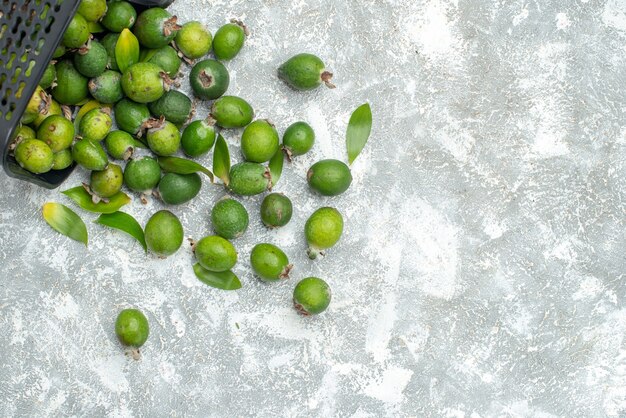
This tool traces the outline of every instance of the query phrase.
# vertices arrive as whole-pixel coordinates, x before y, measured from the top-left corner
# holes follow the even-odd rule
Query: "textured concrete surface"
[[[243,199],[253,218],[248,234],[235,242],[242,260],[236,269],[245,287],[231,294],[209,288],[194,279],[189,247],[164,261],[143,254],[139,246],[124,235],[90,223],[96,217],[83,212],[92,240],[88,249],[53,232],[39,216],[45,201],[69,202],[56,191],[47,191],[1,176],[0,213],[0,395],[2,416],[221,417],[411,417],[613,417],[626,415],[626,315],[624,301],[626,166],[625,159],[626,1],[347,0],[334,2],[318,0],[179,0],[170,8],[183,20],[200,19],[214,31],[230,17],[242,18],[253,32],[242,54],[227,65],[234,76],[230,93],[247,97],[262,117],[272,118],[281,131],[300,118],[315,126],[319,140],[313,152],[288,166],[278,189],[291,196],[297,208],[292,223],[281,231],[266,231],[258,219],[259,198]],[[372,104],[375,120],[371,142],[353,168],[355,181],[348,194],[332,199],[316,197],[306,189],[305,172],[310,164],[323,157],[345,158],[344,135],[350,112],[365,100]],[[304,94],[291,92],[275,78],[275,69],[287,56],[305,50],[320,54],[336,74],[337,89]],[[305,259],[302,231],[305,218],[320,205],[335,205],[347,216],[346,237],[325,259],[314,262]],[[269,286],[253,278],[246,260],[253,245],[264,240],[282,245],[296,266],[291,281]],[[146,311],[153,329],[140,362],[125,357],[112,332],[117,311],[132,305]],[[335,295],[329,311],[316,318],[300,318],[291,307],[291,293],[297,279],[311,274],[328,279]],[[181,217],[187,235],[198,238],[210,232],[208,211],[223,191],[206,183],[201,196],[190,204],[171,209]],[[163,205],[155,201],[143,207],[136,198],[127,210],[143,222]],[[236,159],[238,131],[226,136]],[[79,171],[67,183],[68,188],[87,178]]]

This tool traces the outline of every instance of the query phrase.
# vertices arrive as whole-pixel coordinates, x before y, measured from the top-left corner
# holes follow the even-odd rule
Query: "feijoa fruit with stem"
[[[251,266],[256,274],[260,278],[265,281],[276,281],[289,278],[289,274],[293,267],[289,262],[288,258],[282,250],[273,244],[265,243],[261,243],[254,246],[251,252],[250,257]]]
[[[322,279],[315,277],[309,277],[300,281],[296,286],[294,290],[293,297],[294,306],[299,313],[307,316],[320,314],[328,308],[331,300],[331,291],[329,285]]]
[[[313,213],[306,222],[305,227],[305,236],[309,247],[307,253],[310,259],[314,259],[325,250],[334,246],[339,240],[343,232],[343,217],[337,209],[329,207],[322,207]]]

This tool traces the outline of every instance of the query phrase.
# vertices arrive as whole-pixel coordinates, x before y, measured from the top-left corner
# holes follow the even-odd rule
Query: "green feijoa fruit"
[[[247,161],[262,163],[268,161],[275,155],[279,148],[279,136],[274,126],[268,120],[256,120],[248,125],[243,132],[241,140],[241,150],[244,157]]]
[[[52,99],[51,98],[48,107],[43,109],[35,118],[30,124],[36,128],[37,128],[49,117],[53,115],[62,115],[63,113],[62,109],[59,103]]]
[[[169,77],[174,78],[178,75],[182,61],[178,55],[177,51],[169,45],[156,49],[144,49],[141,53],[141,62],[149,62],[157,65],[167,73]]]
[[[294,306],[298,312],[304,315],[314,315],[319,314],[326,310],[330,303],[331,299],[331,290],[327,283],[322,279],[314,277],[309,277],[300,281],[295,287],[293,297]]]
[[[177,22],[177,18],[162,8],[155,7],[143,11],[138,17],[134,27],[133,31],[142,46],[149,48],[160,48],[170,43],[176,36],[180,28]]]
[[[211,50],[212,40],[211,34],[205,26],[199,22],[195,21],[191,21],[184,24],[177,34],[175,39],[176,45],[185,56],[190,59],[197,59],[207,54]]]
[[[231,198],[224,198],[216,203],[211,212],[211,219],[215,233],[220,236],[227,239],[234,239],[240,237],[246,230],[249,224],[249,216],[247,211],[241,203]]]
[[[56,63],[57,83],[52,89],[52,95],[60,104],[69,105],[75,105],[85,100],[88,96],[88,79],[78,72],[70,60],[64,60]]]
[[[257,195],[269,189],[271,182],[271,177],[267,168],[259,163],[247,162],[242,162],[232,166],[229,173],[230,181],[228,188],[234,193],[246,196]]]
[[[16,130],[14,134],[14,140],[19,141],[27,139],[36,139],[36,132],[31,127],[24,125],[20,125]]]
[[[54,64],[50,63],[47,66],[41,79],[39,82],[39,86],[43,88],[43,89],[47,89],[52,86],[56,78],[56,70]]]
[[[120,33],[124,28],[132,28],[137,18],[137,14],[134,7],[129,3],[125,1],[108,2],[108,9],[101,22],[104,27],[110,31]]]
[[[80,14],[89,22],[96,22],[104,16],[107,11],[107,4],[106,0],[81,0],[80,4],[77,11]]]
[[[116,164],[110,163],[104,170],[98,171],[92,171],[90,178],[90,187],[92,192],[103,198],[107,198],[113,196],[121,190],[123,183],[123,175],[122,168]]]
[[[159,183],[159,193],[161,198],[166,204],[177,205],[185,203],[196,197],[200,190],[202,185],[201,177],[196,173],[186,174],[166,173],[161,179]]]
[[[88,27],[88,22],[81,14],[77,13],[72,18],[63,36],[62,40],[63,44],[68,48],[79,48],[88,41],[90,34]]]
[[[72,154],[70,149],[65,149],[54,153],[53,158],[53,163],[52,170],[62,170],[70,166],[73,162]]]
[[[335,196],[343,193],[348,189],[352,181],[351,171],[347,165],[341,161],[333,159],[327,159],[319,161],[312,165],[307,174],[307,180],[310,187],[319,193],[326,196]]]
[[[74,126],[72,122],[60,115],[53,115],[46,118],[40,125],[37,131],[37,138],[47,144],[53,152],[57,152],[66,149],[70,147],[74,138],[75,132]]]
[[[149,148],[157,155],[162,156],[167,156],[175,154],[178,150],[180,145],[180,133],[177,126],[168,121],[164,121],[159,127],[150,128],[147,132],[146,137]]]
[[[96,141],[100,141],[104,139],[110,131],[112,126],[112,119],[110,115],[110,110],[106,108],[95,108],[86,113],[80,121],[79,128],[79,133],[83,138],[87,138]]]
[[[264,281],[277,281],[281,279],[287,279],[293,266],[289,262],[288,258],[282,250],[274,245],[267,243],[256,244],[251,251],[250,258],[251,265],[255,273]]]
[[[229,60],[234,58],[239,52],[243,46],[246,35],[246,29],[242,22],[232,21],[234,22],[221,26],[216,33],[213,42],[213,51],[217,59],[222,60]]]
[[[219,236],[208,236],[203,238],[194,245],[194,250],[196,258],[202,267],[210,271],[219,272],[230,270],[237,263],[237,253],[233,245],[227,240]]]
[[[285,226],[290,221],[293,212],[293,208],[291,200],[283,194],[279,193],[270,193],[263,199],[260,210],[262,222],[267,226],[272,228]]]
[[[305,234],[309,247],[308,254],[311,259],[315,259],[324,250],[330,248],[336,244],[341,237],[343,230],[343,217],[337,209],[329,207],[322,207],[314,212],[309,218],[305,225]]]
[[[294,89],[303,91],[312,90],[324,83],[330,88],[334,88],[334,86],[330,81],[333,75],[331,72],[326,71],[324,62],[314,54],[303,53],[294,56],[281,65],[278,70],[278,77]]]
[[[121,343],[126,346],[138,348],[144,345],[149,336],[149,324],[147,319],[143,313],[136,309],[124,309],[119,314],[116,320],[115,327],[115,331],[118,338]]]
[[[157,160],[151,157],[142,157],[140,158],[130,160],[126,166],[124,172],[124,182],[129,189],[141,193],[150,191],[156,187],[161,178],[161,170]]]
[[[184,233],[182,225],[177,217],[172,213],[166,210],[162,210],[155,213],[148,221],[145,227],[145,236],[147,247],[155,254],[165,257],[174,254],[181,247],[184,237]]]
[[[98,171],[103,170],[108,166],[108,159],[105,151],[99,142],[87,139],[83,139],[74,143],[72,147],[72,157],[77,163],[86,169]]]
[[[124,131],[118,130],[117,131],[113,131],[108,134],[105,139],[105,144],[109,155],[115,159],[128,160],[134,153],[136,143],[134,138],[128,133]]]
[[[190,116],[192,108],[192,101],[183,93],[175,90],[171,90],[163,94],[164,95],[156,101],[149,104],[148,107],[153,115],[158,118],[162,116],[167,120],[177,125],[180,125],[186,122]]]
[[[133,135],[139,134],[142,130],[146,122],[150,119],[151,115],[148,106],[144,104],[135,102],[125,98],[116,103],[114,108],[115,120],[119,128]]]
[[[53,152],[47,144],[42,141],[35,139],[27,139],[18,143],[15,149],[15,158],[21,167],[35,174],[45,173],[51,170],[54,162]]]
[[[230,77],[228,71],[225,66],[218,61],[210,59],[206,59],[198,62],[193,67],[189,76],[191,86],[196,96],[204,100],[213,100],[222,96],[228,88],[230,81]]]
[[[127,97],[136,102],[141,103],[148,103],[158,100],[164,94],[165,88],[163,77],[163,70],[156,65],[148,62],[141,62],[132,65],[124,73],[122,77],[122,87]]]
[[[57,59],[62,57],[67,52],[67,48],[62,44],[60,44],[55,50],[52,57],[53,59]]]
[[[121,83],[121,73],[111,70],[106,70],[99,76],[91,79],[88,84],[89,90],[92,96],[101,103],[106,104],[112,104],[117,102],[123,98],[124,94]]]
[[[288,127],[283,136],[283,147],[289,157],[302,155],[309,151],[313,146],[315,142],[315,133],[311,126],[304,122],[296,122]]]
[[[108,64],[108,59],[109,59],[107,51],[101,43],[95,40],[93,40],[85,46],[80,48],[74,55],[74,67],[83,75],[90,78],[99,76],[104,72]]]
[[[26,107],[25,112],[29,114],[36,115],[46,106],[46,101],[48,101],[49,97],[41,86],[37,86]],[[34,115],[29,121],[24,123],[31,123],[34,118]]]
[[[108,58],[108,68],[115,71],[119,71],[119,67],[117,63],[115,48],[120,35],[119,33],[109,33],[102,38],[101,43],[105,48],[107,52]],[[122,3],[118,2],[116,3]]]
[[[186,155],[193,157],[198,157],[208,152],[215,142],[216,136],[215,127],[200,119],[189,124],[183,131],[181,139],[181,146]]]
[[[254,116],[254,112],[250,104],[243,99],[235,96],[222,96],[214,102],[211,108],[211,117],[215,120],[217,125],[223,128],[239,128],[244,127],[250,123]]]

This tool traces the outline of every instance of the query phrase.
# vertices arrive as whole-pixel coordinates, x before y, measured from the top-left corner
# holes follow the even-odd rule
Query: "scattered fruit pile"
[[[197,262],[193,267],[196,277],[210,286],[231,291],[242,286],[232,270],[238,260],[237,251],[230,241],[244,235],[249,223],[249,213],[232,195],[251,196],[270,191],[280,178],[284,161],[305,154],[315,145],[315,132],[306,122],[297,121],[285,130],[282,141],[275,126],[267,120],[255,120],[253,107],[243,98],[225,95],[230,83],[229,72],[223,63],[236,57],[249,34],[243,23],[234,20],[218,29],[214,37],[199,21],[182,24],[166,10],[156,7],[139,12],[127,1],[83,0],[28,106],[12,144],[14,158],[25,169],[35,173],[65,169],[74,163],[91,172],[89,182],[62,192],[83,209],[101,214],[96,223],[124,231],[138,240],[144,248],[161,257],[171,256],[179,250],[184,240],[184,229],[177,216],[166,209],[153,213],[143,229],[132,216],[118,210],[132,200],[121,188],[138,193],[144,204],[152,194],[170,206],[188,202],[201,192],[203,174],[215,185],[218,178],[231,195],[216,202],[210,214],[215,234],[192,243]],[[315,211],[306,222],[305,231],[309,258],[314,259],[340,241],[345,220],[336,208],[322,207]],[[298,54],[279,67],[277,76],[295,90],[312,90],[324,84],[331,88],[331,74],[319,58],[310,54]],[[308,185],[323,196],[338,196],[349,188],[352,178],[349,166],[342,161],[326,159],[313,164],[307,174]],[[262,280],[272,282],[288,278],[293,267],[283,250],[270,243],[258,243],[251,252],[250,263],[255,274]],[[295,287],[293,298],[296,309],[303,314],[312,315],[322,313],[330,304],[331,294],[328,284],[322,279],[310,277],[302,280]],[[43,218],[59,232],[87,244],[87,229],[80,216],[64,205],[50,201],[43,206]],[[116,325],[116,333],[124,344],[137,348],[147,340],[149,330],[147,318],[140,311],[129,309],[120,312]],[[347,150],[350,164],[364,147],[371,131],[371,110],[366,103],[353,112],[347,131]],[[292,217],[293,205],[288,197],[279,193],[268,193],[262,200],[260,217],[268,228],[284,227]],[[183,63],[191,66],[189,81],[196,100],[212,101],[210,116],[204,120],[193,120],[194,101],[173,87],[180,85],[179,72]],[[241,153],[244,161],[231,165],[228,147],[219,130],[242,128]],[[213,149],[212,171],[190,159],[204,156]],[[150,150],[151,156],[139,156],[138,149]],[[205,58],[212,51],[215,59]]]

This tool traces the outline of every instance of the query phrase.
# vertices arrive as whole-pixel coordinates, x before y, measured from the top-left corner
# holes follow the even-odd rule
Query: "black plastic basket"
[[[81,0],[0,0],[0,146],[3,152],[2,165],[9,176],[28,181],[47,188],[57,188],[73,171],[74,165],[62,170],[53,170],[44,174],[34,174],[22,169],[10,154],[9,149],[13,136],[27,105],[67,27]],[[173,0],[135,0],[131,2],[144,7],[158,6],[167,7]]]

